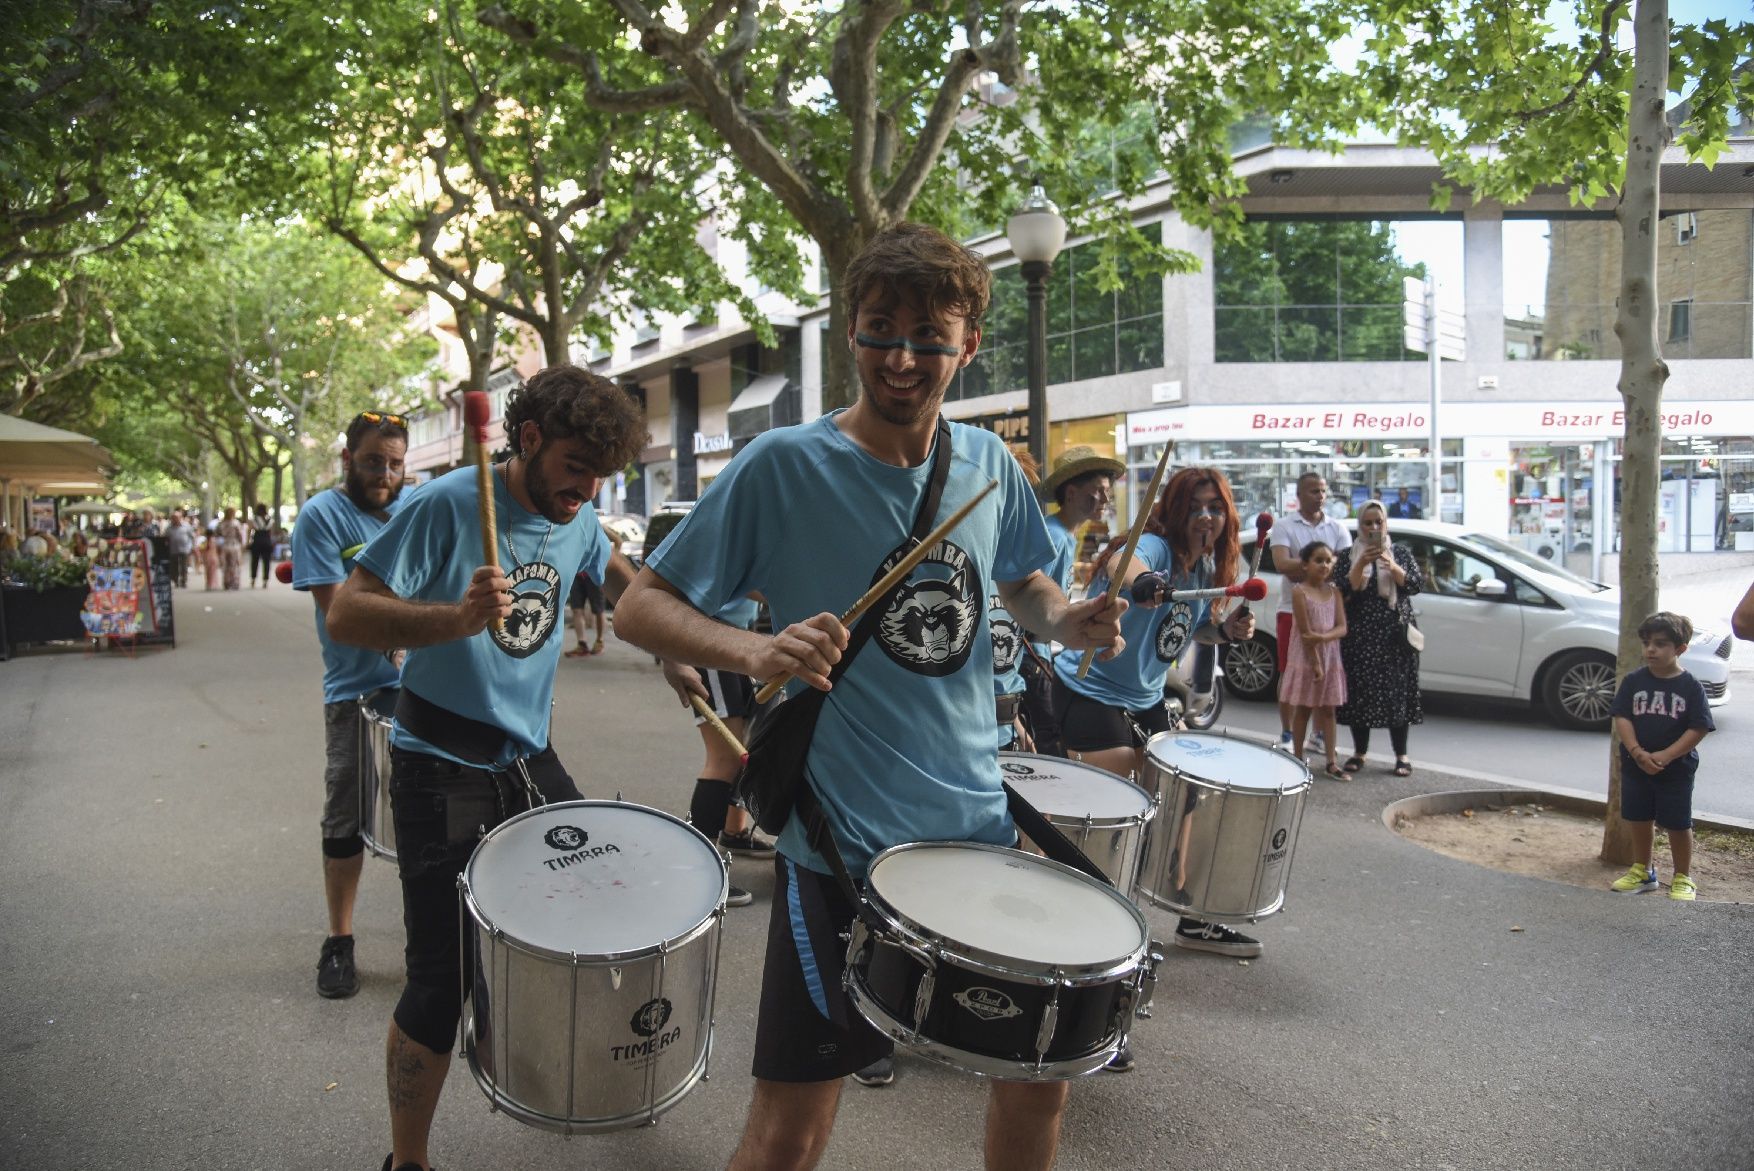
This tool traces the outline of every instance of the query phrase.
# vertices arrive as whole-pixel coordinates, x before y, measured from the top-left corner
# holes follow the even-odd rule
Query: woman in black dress
[[[1334,571],[1344,602],[1349,631],[1341,641],[1341,655],[1347,681],[1348,701],[1337,710],[1337,723],[1350,726],[1354,753],[1341,767],[1350,774],[1363,767],[1372,728],[1388,727],[1395,756],[1394,775],[1409,776],[1408,727],[1423,720],[1419,675],[1419,654],[1408,641],[1407,626],[1413,623],[1410,597],[1423,589],[1424,579],[1409,548],[1389,541],[1386,512],[1380,501],[1369,501],[1359,511],[1357,541],[1338,558]]]

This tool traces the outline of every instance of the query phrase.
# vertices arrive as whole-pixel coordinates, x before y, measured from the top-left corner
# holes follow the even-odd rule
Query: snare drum
[[[1151,826],[1137,892],[1158,907],[1212,922],[1255,920],[1281,910],[1311,774],[1307,764],[1285,753],[1221,733],[1172,731],[1153,736],[1146,746],[1145,787],[1159,798],[1161,814]]]
[[[1121,894],[1130,896],[1138,871],[1147,826],[1157,812],[1155,799],[1138,786],[1101,768],[1061,758],[1033,754],[1000,752],[999,759],[1002,778],[1068,838],[1110,879]]]
[[[1060,1080],[1101,1069],[1124,1041],[1144,978],[1149,936],[1144,919],[1131,902],[1097,880],[1053,861],[1014,850],[976,843],[915,843],[885,849],[871,863],[861,916],[853,923],[844,982],[854,1004],[873,1025],[914,1053],[958,1069],[1015,1080]]]
[[[710,841],[687,824],[661,811],[617,801],[570,801],[538,807],[507,820],[483,837],[459,879],[466,964],[462,1042],[472,1073],[494,1107],[530,1125],[570,1133],[604,1131],[648,1123],[682,1099],[705,1075],[710,1050],[713,1002],[728,881],[726,864]]]
[[[395,830],[390,797],[391,745],[390,740],[394,708],[398,690],[387,687],[363,696],[358,700],[360,711],[358,763],[359,823],[364,844],[374,856],[396,861]]]

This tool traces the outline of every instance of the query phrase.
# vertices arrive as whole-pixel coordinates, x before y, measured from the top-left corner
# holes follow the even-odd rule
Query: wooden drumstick
[[[694,709],[729,745],[737,754],[743,763],[747,763],[748,753],[736,736],[722,721],[709,705],[696,694],[691,692],[688,697]]]
[[[1154,473],[1116,565],[1110,572],[1110,579],[1105,598],[1105,606],[1112,605],[1118,595],[1124,575],[1147,519],[1155,504],[1174,446],[1173,442],[1167,442]],[[1098,650],[1093,647],[1086,650],[1080,662],[1076,677],[1082,679],[1086,677]]]
[[[841,617],[842,626],[849,626],[899,582],[906,578],[934,547],[948,536],[999,483],[996,478],[930,533],[911,551],[863,595]],[[756,703],[765,703],[773,698],[791,676],[786,672],[767,681],[756,695]]]
[[[478,501],[484,565],[498,567],[496,524],[493,478],[487,447],[487,429],[491,414],[491,404],[485,391],[469,391],[464,394],[464,420],[472,431],[475,442],[478,491]],[[494,630],[503,630],[503,620],[496,615],[490,622]]]

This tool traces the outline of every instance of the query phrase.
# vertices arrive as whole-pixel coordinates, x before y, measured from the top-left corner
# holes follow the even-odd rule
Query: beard
[[[377,477],[364,474],[350,465],[346,471],[343,487],[346,494],[360,511],[371,512],[386,508],[396,500],[405,482],[405,477],[396,479],[381,503],[374,502],[369,494],[385,490],[376,486]]]
[[[894,393],[882,383],[879,375],[868,375],[861,369],[859,373],[862,395],[879,417],[892,425],[905,427],[917,424],[922,420],[936,418],[948,388],[948,382],[916,399],[897,401],[891,397]]]
[[[545,462],[539,450],[535,455],[526,459],[524,473],[524,487],[539,514],[553,524],[569,524],[582,510],[582,505],[590,502],[578,493],[569,491],[556,492],[550,479],[546,473]],[[563,509],[563,502],[579,501],[581,508],[569,512]]]

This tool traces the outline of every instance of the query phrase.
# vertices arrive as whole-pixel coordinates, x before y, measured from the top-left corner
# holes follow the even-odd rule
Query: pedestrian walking
[[[1310,725],[1314,723],[1326,757],[1325,773],[1332,779],[1350,779],[1336,759],[1336,707],[1347,700],[1347,684],[1338,642],[1347,632],[1347,620],[1340,593],[1331,580],[1335,563],[1333,550],[1324,542],[1312,541],[1299,552],[1303,578],[1293,591],[1293,641],[1280,682],[1279,703],[1293,706],[1293,754],[1301,759]]]
[[[242,589],[243,556],[247,537],[245,527],[239,519],[235,509],[227,508],[216,530],[225,591]]]
[[[211,592],[220,588],[220,569],[221,565],[220,542],[215,526],[201,537],[200,550],[204,573],[206,591]]]
[[[457,879],[481,837],[530,802],[578,799],[581,793],[549,742],[551,699],[560,654],[561,588],[580,572],[589,573],[615,599],[633,576],[633,566],[608,542],[591,504],[603,481],[632,460],[647,440],[640,410],[622,387],[587,370],[563,364],[543,370],[508,396],[503,423],[513,456],[491,471],[499,553],[510,568],[479,564],[482,550],[476,467],[462,467],[423,485],[360,553],[328,610],[328,632],[339,641],[381,651],[409,647],[391,737],[391,794],[404,907],[406,979],[387,1037],[386,1069],[392,1148],[385,1171],[428,1168],[428,1140],[460,1020],[462,972]]]
[[[195,549],[195,532],[181,508],[172,511],[165,535],[171,557],[173,579],[179,587],[188,588],[189,563]]]
[[[1413,617],[1411,598],[1425,589],[1425,578],[1410,549],[1391,540],[1386,511],[1379,502],[1370,502],[1359,511],[1357,543],[1337,557],[1334,575],[1344,601],[1348,632],[1339,643],[1348,696],[1336,713],[1337,722],[1351,729],[1352,754],[1341,767],[1349,774],[1359,772],[1368,756],[1372,729],[1388,728],[1394,755],[1393,774],[1410,777],[1409,726],[1424,722],[1419,678],[1420,652],[1424,637]]]
[[[323,689],[325,739],[324,800],[320,825],[327,932],[319,957],[316,981],[318,994],[330,999],[352,997],[359,987],[354,955],[353,914],[366,849],[361,826],[360,746],[365,727],[360,697],[397,688],[399,671],[389,654],[337,642],[329,633],[326,619],[336,594],[353,570],[356,554],[382,529],[400,505],[407,443],[406,423],[401,416],[371,412],[358,415],[347,427],[342,455],[342,484],[309,498],[300,513],[293,546],[293,588],[310,593],[313,600],[316,630],[324,662]]]
[[[261,588],[267,589],[272,572],[274,541],[274,526],[266,504],[258,502],[254,507],[250,521],[249,545],[250,569],[250,587],[255,588],[259,572]]]
[[[1654,826],[1661,825],[1667,833],[1674,868],[1668,893],[1672,900],[1692,901],[1698,889],[1692,877],[1692,796],[1699,760],[1697,746],[1715,726],[1702,684],[1678,662],[1693,637],[1693,626],[1687,617],[1664,611],[1651,615],[1638,628],[1646,662],[1623,678],[1610,711],[1621,757],[1621,814],[1633,833],[1635,859],[1628,872],[1610,885],[1618,893],[1641,893],[1659,886],[1654,859]]]
[[[603,653],[605,630],[605,600],[602,589],[588,574],[580,573],[572,581],[567,604],[569,622],[576,638],[576,646],[565,653],[565,657],[582,657]],[[587,613],[594,619],[595,637],[591,644],[586,641]]]

